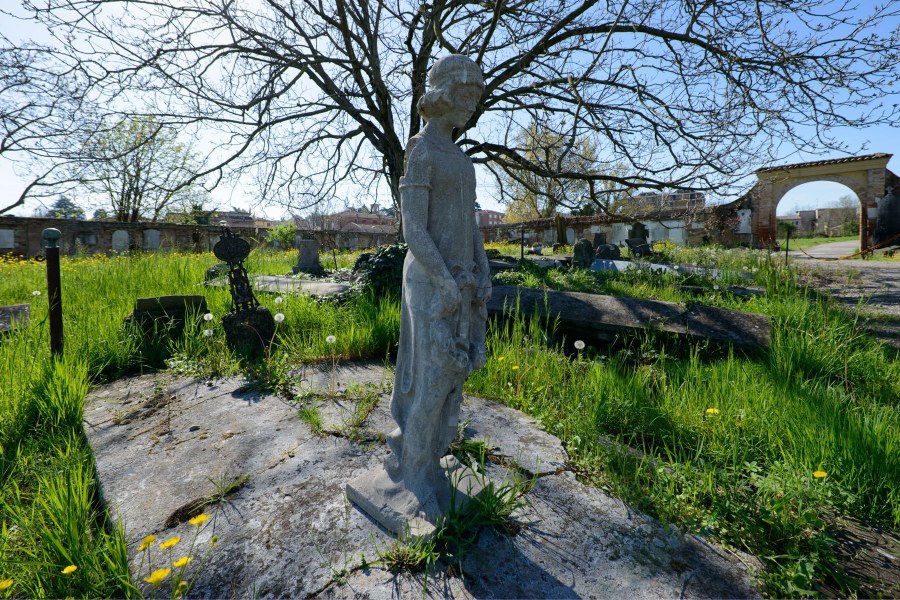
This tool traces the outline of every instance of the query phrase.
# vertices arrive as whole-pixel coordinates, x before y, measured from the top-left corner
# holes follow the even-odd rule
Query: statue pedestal
[[[467,503],[484,489],[487,475],[480,475],[451,455],[441,459],[441,465],[447,475],[451,488],[447,495],[450,500],[442,504],[440,514],[422,514],[419,510],[419,503],[417,497],[405,487],[403,482],[394,482],[383,469],[361,475],[348,482],[345,489],[348,499],[381,525],[396,535],[410,539],[427,538],[435,533],[438,519],[449,512],[451,501],[457,510],[463,509]]]

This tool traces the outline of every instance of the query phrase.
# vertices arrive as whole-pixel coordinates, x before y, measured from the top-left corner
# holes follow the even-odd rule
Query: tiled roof
[[[890,159],[893,154],[881,153],[867,155],[846,157],[842,158],[830,159],[770,167],[758,169],[757,173],[786,170],[790,169],[830,165],[858,162],[876,159]]]

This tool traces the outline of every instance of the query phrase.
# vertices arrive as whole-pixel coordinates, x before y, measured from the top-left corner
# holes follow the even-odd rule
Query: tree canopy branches
[[[835,127],[898,122],[898,107],[881,100],[896,93],[900,60],[900,5],[888,2],[862,15],[853,3],[841,1],[727,0],[628,0],[625,4],[590,0],[435,0],[424,3],[394,0],[29,0],[28,7],[69,52],[62,62],[77,67],[87,97],[107,111],[150,113],[162,124],[214,130],[216,142],[197,178],[226,176],[232,169],[255,170],[265,193],[296,209],[347,192],[350,186],[370,186],[384,180],[397,203],[405,140],[423,125],[414,107],[424,93],[427,70],[435,57],[452,52],[465,53],[481,63],[486,83],[482,103],[459,142],[474,160],[488,166],[500,179],[530,174],[604,184],[598,187],[616,193],[629,188],[716,190],[788,152],[844,149],[828,132]],[[521,132],[534,124],[554,128],[570,149],[586,141],[597,146],[597,165],[589,170],[559,168],[530,160]]]

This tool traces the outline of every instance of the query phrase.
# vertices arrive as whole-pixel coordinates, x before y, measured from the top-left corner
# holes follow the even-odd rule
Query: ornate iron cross
[[[235,313],[257,307],[259,304],[253,293],[247,272],[243,265],[243,261],[250,254],[250,246],[247,241],[237,236],[227,225],[223,225],[221,239],[214,245],[213,252],[217,258],[228,264],[229,268],[228,274],[230,291],[233,301],[232,312]]]

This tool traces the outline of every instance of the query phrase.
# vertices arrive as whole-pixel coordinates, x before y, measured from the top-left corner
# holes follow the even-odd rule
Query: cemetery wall
[[[60,247],[63,254],[88,253],[110,253],[132,251],[170,251],[175,250],[200,252],[210,250],[219,239],[220,227],[216,225],[184,225],[160,222],[147,222],[129,223],[110,221],[84,221],[61,219],[22,217],[0,217],[0,254],[10,254],[30,258],[43,254],[41,243],[41,233],[46,228],[55,228],[61,231]],[[264,239],[268,229],[255,227],[242,228],[237,224],[232,224],[232,229],[249,241]]]

